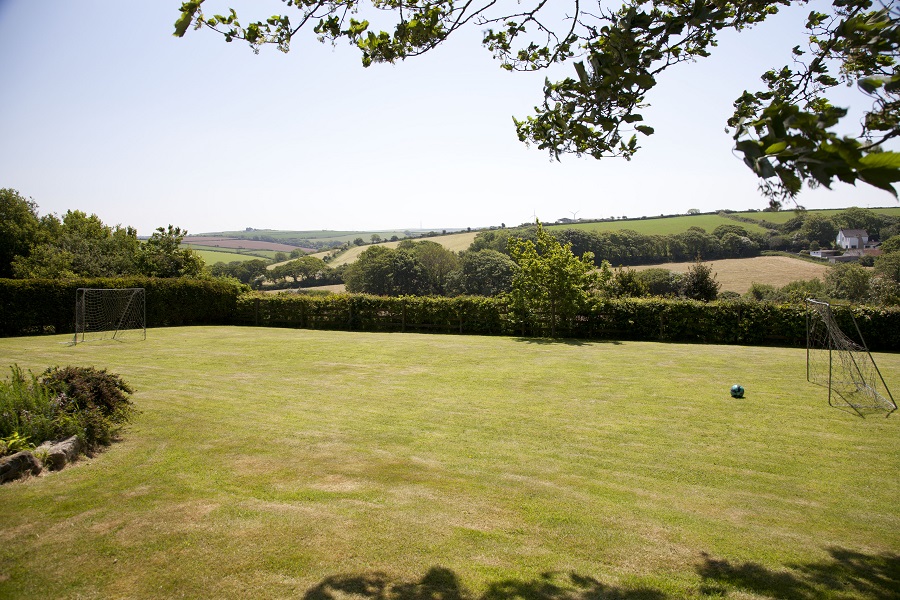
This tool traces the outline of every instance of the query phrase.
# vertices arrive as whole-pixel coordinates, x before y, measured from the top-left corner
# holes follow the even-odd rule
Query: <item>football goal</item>
[[[829,303],[807,298],[807,380],[827,388],[829,405],[839,407],[849,407],[861,414],[865,411],[885,411],[889,414],[897,409],[897,405],[862,337],[852,312],[850,316],[859,342],[854,341],[838,326]]]
[[[128,340],[146,340],[146,313],[144,288],[107,289],[79,288],[76,292],[74,343],[112,339],[123,341]]]

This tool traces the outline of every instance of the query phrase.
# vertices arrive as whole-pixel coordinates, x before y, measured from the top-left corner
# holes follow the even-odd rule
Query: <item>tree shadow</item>
[[[491,583],[482,595],[476,596],[464,588],[455,572],[444,567],[434,566],[418,581],[405,581],[394,579],[382,573],[336,575],[327,578],[304,593],[304,600],[346,600],[347,596],[376,600],[664,600],[668,597],[661,591],[648,588],[627,588],[605,584],[592,578],[573,574],[545,573],[540,578],[529,580],[505,579]]]
[[[623,342],[616,340],[587,340],[567,338],[521,337],[512,338],[518,342],[539,345],[557,345],[580,346],[602,344],[623,345]]]
[[[726,596],[730,590],[737,590],[785,600],[817,600],[829,598],[861,597],[871,600],[894,600],[900,597],[900,555],[891,553],[869,555],[840,548],[829,548],[830,559],[805,564],[788,564],[785,571],[775,571],[755,563],[734,563],[704,555],[704,562],[696,569],[703,579],[701,594],[713,596]]]

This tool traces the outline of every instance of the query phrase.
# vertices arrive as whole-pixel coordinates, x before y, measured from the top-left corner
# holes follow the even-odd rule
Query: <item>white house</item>
[[[844,249],[862,249],[867,247],[869,239],[867,231],[862,229],[842,229],[838,232],[837,239],[837,246]]]

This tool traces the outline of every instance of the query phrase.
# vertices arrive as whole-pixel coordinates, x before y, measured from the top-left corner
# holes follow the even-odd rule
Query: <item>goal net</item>
[[[807,380],[827,388],[831,406],[847,406],[857,411],[885,410],[889,413],[898,408],[871,354],[866,346],[852,313],[851,317],[859,342],[854,341],[841,330],[836,321],[829,303],[807,298]]]
[[[80,288],[76,290],[75,329],[74,343],[112,339],[123,341],[128,340],[146,340],[146,323],[145,292],[144,288],[106,289]]]

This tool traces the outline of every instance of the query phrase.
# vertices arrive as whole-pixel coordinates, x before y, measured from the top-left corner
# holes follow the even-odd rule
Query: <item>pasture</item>
[[[761,256],[751,258],[714,260],[706,263],[716,276],[716,281],[722,284],[721,291],[732,291],[743,294],[748,291],[753,283],[765,284],[781,287],[797,280],[807,280],[816,278],[824,280],[830,266],[826,263],[819,264],[785,256]],[[683,263],[668,263],[631,267],[637,271],[655,268],[661,268],[680,273],[686,273],[695,262],[685,262]]]
[[[787,209],[776,212],[743,212],[735,213],[737,216],[744,217],[760,221],[767,221],[772,223],[783,224],[798,215],[798,211]],[[843,212],[846,209],[821,209],[806,211],[810,214],[819,214],[828,218],[833,218]],[[895,217],[900,217],[900,207],[870,208],[874,212]]]
[[[413,240],[414,242],[429,241],[437,243],[454,252],[459,252],[468,249],[478,232],[472,231],[426,238],[417,238]],[[371,245],[354,246],[339,255],[329,262],[329,266],[336,267],[345,264],[349,264],[355,261],[361,253],[371,247]],[[395,248],[400,244],[400,240],[395,242],[383,242],[377,245],[384,246],[390,248]],[[324,258],[328,252],[317,253],[312,255],[320,258]]]
[[[547,230],[577,229],[587,231],[609,231],[630,230],[647,235],[672,235],[685,232],[691,227],[699,227],[710,233],[717,227],[721,225],[736,225],[744,228],[749,231],[755,231],[759,233],[766,233],[766,229],[753,223],[740,222],[720,215],[699,214],[695,215],[676,216],[661,218],[612,221],[584,222],[555,225],[546,225]]]
[[[132,399],[142,412],[121,443],[58,473],[0,486],[0,598],[305,598],[309,600],[559,600],[715,598],[895,598],[900,592],[900,420],[897,415],[860,417],[828,406],[823,389],[805,383],[805,350],[795,349],[338,332],[257,328],[189,327],[149,330],[146,342],[61,345],[69,336],[0,338],[0,362],[40,371],[51,365],[95,365],[118,373],[137,390]],[[895,393],[900,387],[900,355],[875,356]],[[746,386],[747,398],[734,401],[727,392],[733,382]]]

